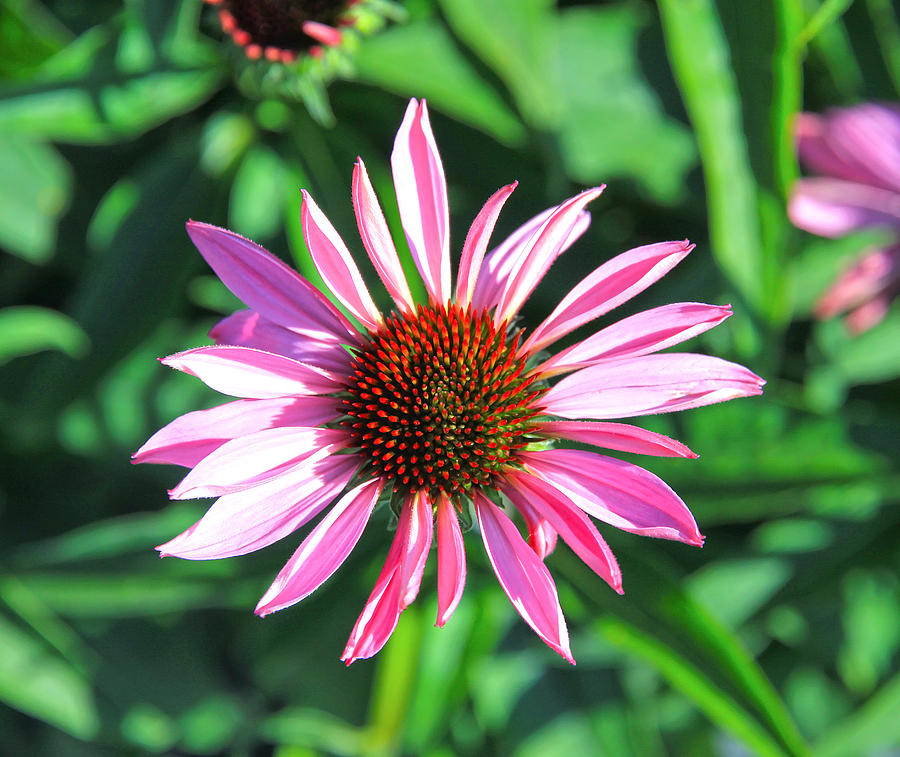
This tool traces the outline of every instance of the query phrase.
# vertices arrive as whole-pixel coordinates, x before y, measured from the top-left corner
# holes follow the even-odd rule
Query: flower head
[[[516,185],[500,188],[477,215],[463,245],[455,287],[451,286],[448,206],[444,174],[424,103],[411,101],[396,139],[391,164],[403,228],[429,300],[415,303],[362,159],[353,170],[352,198],[362,243],[397,307],[387,316],[378,311],[345,243],[305,191],[301,215],[304,239],[327,287],[362,327],[358,328],[309,283],[259,246],[226,230],[190,221],[187,231],[208,263],[249,309],[227,317],[210,332],[216,343],[162,359],[238,400],[180,417],[155,434],[135,455],[136,462],[176,463],[192,469],[170,493],[173,498],[218,497],[202,519],[158,550],[187,559],[213,559],[249,553],[283,538],[327,510],[262,597],[255,611],[262,616],[297,603],[321,585],[350,554],[379,502],[390,501],[398,522],[387,559],[343,654],[347,663],[376,654],[391,634],[402,611],[417,596],[433,538],[437,545],[438,626],[447,622],[460,600],[466,575],[461,519],[473,508],[489,561],[512,604],[542,639],[571,662],[568,635],[553,580],[543,561],[560,536],[614,591],[623,592],[619,567],[591,517],[627,531],[700,545],[704,541],[687,506],[662,480],[640,467],[596,452],[552,447],[560,439],[621,451],[663,456],[696,457],[686,446],[672,439],[613,419],[685,409],[761,392],[762,380],[742,366],[709,356],[681,353],[652,354],[707,330],[731,315],[730,308],[689,302],[658,307],[623,319],[547,358],[544,349],[634,296],[664,275],[693,249],[687,241],[652,244],[625,252],[595,268],[529,333],[511,321],[551,265],[585,231],[590,219],[584,207],[604,189],[592,188],[538,215],[486,255],[497,216]],[[527,544],[509,515],[518,510],[528,531]]]
[[[804,113],[798,116],[795,128],[800,161],[823,176],[799,179],[794,186],[788,209],[791,220],[798,227],[823,237],[839,237],[864,228],[882,228],[893,230],[900,238],[900,106],[869,103],[850,108],[833,110],[822,116]],[[829,287],[816,304],[815,315],[825,320],[848,310],[847,327],[856,334],[880,323],[900,289],[900,244],[891,245],[867,250]]]
[[[244,65],[239,66],[238,85],[252,96],[285,96],[303,100],[313,116],[324,122],[333,121],[324,91],[325,85],[338,74],[352,71],[352,58],[361,37],[375,32],[383,26],[387,17],[398,19],[405,17],[402,7],[389,0],[204,0],[218,10],[218,19],[222,29],[244,54]]]

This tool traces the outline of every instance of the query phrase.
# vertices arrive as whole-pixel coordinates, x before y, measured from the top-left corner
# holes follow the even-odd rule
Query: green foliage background
[[[862,337],[850,338],[840,322],[812,323],[810,305],[845,263],[879,235],[822,241],[794,230],[785,216],[785,197],[798,172],[789,135],[794,112],[899,96],[900,26],[889,0],[680,0],[554,3],[547,0],[418,0],[405,3],[408,19],[360,43],[354,70],[332,85],[314,119],[296,98],[248,98],[234,83],[241,55],[217,37],[212,11],[196,0],[1,0],[0,25],[0,753],[15,755],[491,755],[895,755],[900,738],[900,537],[898,501],[900,309]],[[449,184],[455,249],[482,202],[500,185],[519,180],[496,237],[587,184],[608,182],[589,233],[557,265],[525,309],[533,325],[584,272],[619,251],[655,240],[690,237],[698,247],[679,268],[638,299],[634,309],[680,300],[733,302],[736,315],[695,347],[744,362],[769,380],[766,396],[645,421],[702,453],[699,461],[644,460],[690,504],[708,540],[703,550],[604,530],[621,562],[627,594],[618,598],[561,545],[547,561],[558,582],[579,666],[570,668],[522,624],[494,581],[477,540],[468,539],[469,579],[463,603],[445,630],[435,630],[433,560],[418,598],[379,657],[344,668],[337,659],[383,558],[388,536],[374,523],[339,574],[301,605],[260,621],[253,604],[298,542],[297,536],[245,558],[203,563],[158,559],[153,549],[198,518],[206,502],[169,503],[164,493],[180,475],[170,467],[130,467],[129,456],[158,426],[217,399],[196,380],[161,368],[154,358],[206,342],[207,329],[237,303],[204,266],[182,229],[188,217],[225,225],[266,245],[317,279],[299,231],[299,188],[307,187],[356,251],[348,186],[355,155],[364,156],[398,242],[402,239],[386,158],[409,96],[427,97]]]

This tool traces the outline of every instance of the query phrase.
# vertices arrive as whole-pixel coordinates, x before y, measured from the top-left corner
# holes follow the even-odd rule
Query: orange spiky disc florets
[[[474,312],[455,306],[420,306],[415,314],[391,316],[357,353],[348,387],[349,397],[344,400],[345,427],[353,433],[357,446],[368,456],[374,472],[391,481],[396,491],[409,493],[424,489],[435,499],[440,492],[452,496],[467,492],[472,486],[487,487],[504,467],[515,464],[515,453],[529,442],[528,435],[533,429],[529,421],[540,412],[535,403],[547,389],[534,385],[534,378],[523,376],[524,362],[516,357],[518,334],[510,338],[505,328],[497,328],[487,312]]]

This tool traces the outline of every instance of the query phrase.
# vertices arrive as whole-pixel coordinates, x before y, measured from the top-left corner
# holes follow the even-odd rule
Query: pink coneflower
[[[204,0],[218,9],[219,21],[223,29],[250,59],[264,59],[275,62],[290,63],[305,54],[318,58],[324,47],[336,47],[342,44],[344,29],[355,25],[360,15],[374,12],[365,8],[366,0]]]
[[[795,128],[800,160],[809,168],[824,176],[800,179],[795,183],[788,209],[791,220],[798,227],[823,237],[839,237],[864,228],[887,228],[900,236],[900,106],[868,103],[854,107],[829,111],[825,116],[803,113],[798,116]],[[900,293],[900,243],[866,250],[829,288],[815,305],[815,316],[824,319],[849,311],[845,324],[852,333],[860,333],[878,324],[885,316],[893,299]]]
[[[573,662],[555,585],[543,561],[559,537],[616,592],[623,592],[618,564],[589,516],[630,532],[702,545],[703,539],[687,506],[661,479],[636,465],[592,451],[552,448],[558,438],[620,451],[663,456],[696,457],[686,446],[670,438],[613,419],[686,409],[761,392],[762,380],[745,368],[714,357],[683,353],[651,354],[710,329],[731,314],[728,307],[691,303],[666,305],[622,319],[548,358],[543,350],[637,294],[669,271],[693,249],[686,240],[647,245],[618,255],[590,272],[531,334],[511,324],[518,311],[555,259],[583,233],[590,220],[584,209],[604,188],[592,188],[533,218],[486,256],[491,231],[515,183],[497,190],[475,219],[463,246],[455,288],[451,285],[446,186],[425,103],[412,100],[396,138],[391,162],[402,224],[429,302],[415,303],[361,158],[354,167],[352,197],[362,243],[397,308],[387,316],[378,311],[344,241],[305,191],[301,213],[304,238],[326,285],[362,328],[357,328],[313,286],[261,247],[226,230],[190,221],[187,232],[220,279],[249,307],[221,321],[210,333],[218,344],[181,352],[161,362],[196,376],[218,391],[241,399],[180,417],[155,434],[134,456],[137,462],[175,463],[192,469],[170,494],[172,498],[219,497],[202,519],[158,550],[185,559],[216,559],[252,552],[291,534],[330,506],[276,578],[255,609],[260,616],[291,606],[318,588],[350,554],[379,503],[390,500],[399,520],[387,559],[343,653],[346,663],[375,654],[390,636],[402,611],[417,595],[434,535],[437,543],[437,625],[444,626],[461,599],[466,572],[460,515],[473,509],[489,560],[511,603],[543,641]],[[528,531],[527,544],[509,515],[518,510]]]

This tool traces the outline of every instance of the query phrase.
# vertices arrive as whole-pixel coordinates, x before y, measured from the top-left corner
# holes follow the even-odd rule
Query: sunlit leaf
[[[91,739],[98,730],[98,718],[89,682],[68,663],[46,649],[41,642],[0,614],[0,701],[82,739]]]
[[[56,244],[57,220],[70,202],[71,179],[69,166],[53,147],[20,135],[8,135],[0,138],[0,174],[5,178],[0,185],[0,247],[34,263],[44,262],[52,255]]]
[[[45,308],[33,306],[14,306],[0,309],[0,365],[16,357],[48,349],[60,350],[73,357],[81,357],[87,352],[88,339],[80,327],[70,318],[64,314]]]

